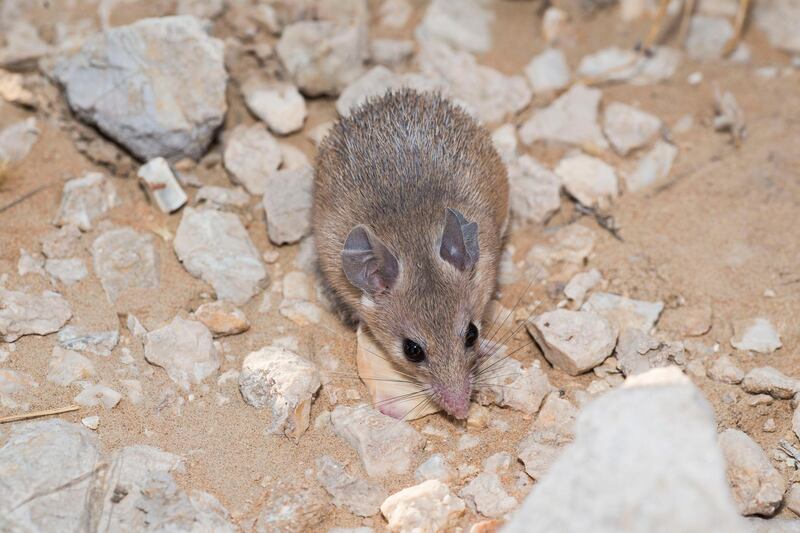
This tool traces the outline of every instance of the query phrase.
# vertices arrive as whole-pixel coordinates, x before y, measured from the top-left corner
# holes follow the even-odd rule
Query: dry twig
[[[80,409],[80,407],[75,405],[70,406],[46,410],[37,411],[4,417],[0,418],[0,424],[26,420],[48,416],[56,415],[76,411]]]

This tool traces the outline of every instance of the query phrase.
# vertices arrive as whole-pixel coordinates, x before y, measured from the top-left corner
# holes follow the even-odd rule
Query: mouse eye
[[[426,355],[424,349],[420,345],[413,341],[409,339],[405,339],[403,344],[404,354],[408,360],[414,363],[420,363],[425,359]]]
[[[470,323],[467,329],[465,337],[465,346],[469,348],[470,347],[474,346],[478,338],[479,334],[478,328],[473,324],[475,323]]]

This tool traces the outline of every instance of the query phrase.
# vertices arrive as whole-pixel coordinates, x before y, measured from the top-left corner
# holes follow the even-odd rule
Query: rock
[[[176,316],[169,324],[147,333],[144,348],[145,359],[150,363],[164,368],[171,379],[187,392],[193,384],[198,384],[217,371],[220,365],[220,360],[213,342],[211,333],[206,326],[198,322]]]
[[[287,349],[275,346],[269,346],[249,354],[244,360],[239,378],[239,389],[246,403],[257,408],[270,407],[272,414],[272,422],[267,431],[273,434],[283,434],[298,441],[309,425],[309,416],[312,400],[321,384],[319,373],[312,363]]]
[[[760,394],[765,393],[777,399],[792,399],[796,393],[800,392],[800,381],[792,378],[788,377],[773,367],[759,367],[751,370],[745,375],[742,384],[743,389],[750,394]]]
[[[782,345],[779,334],[769,320],[764,318],[757,318],[753,319],[734,322],[734,335],[731,339],[731,345],[738,350],[745,350],[754,351],[760,353],[770,353],[782,347]]]
[[[88,351],[101,356],[108,356],[117,345],[119,341],[119,333],[117,330],[101,331],[90,331],[80,327],[71,325],[63,328],[58,334],[58,342],[60,346],[69,350]]]
[[[796,515],[800,515],[800,483],[793,483],[788,491],[785,496],[785,507],[792,511]]]
[[[60,228],[49,232],[41,238],[42,249],[43,253],[46,257],[51,259],[68,258],[77,254],[78,250],[78,245],[81,235],[80,229],[73,225],[65,225]]]
[[[379,8],[380,22],[381,25],[398,29],[404,27],[413,12],[413,8],[408,0],[383,0]]]
[[[669,143],[659,140],[652,149],[639,160],[634,170],[630,173],[625,174],[626,183],[628,190],[633,192],[641,190],[654,183],[665,178],[669,175],[673,162],[677,156],[678,150],[675,146]]]
[[[595,242],[595,235],[592,230],[579,224],[571,224],[561,228],[552,235],[549,243],[544,245],[538,244],[533,246],[525,260],[530,264],[540,264],[547,267],[562,263],[581,265],[593,250]]]
[[[144,19],[129,25],[109,29],[86,40],[77,55],[57,63],[54,76],[64,86],[70,107],[82,120],[94,124],[104,133],[129,150],[139,159],[148,160],[159,156],[172,160],[188,157],[197,160],[204,154],[217,129],[222,123],[227,109],[225,92],[227,82],[222,41],[208,36],[199,20],[187,16]]]
[[[322,310],[315,304],[307,301],[291,300],[284,299],[281,303],[279,309],[281,315],[295,323],[297,326],[304,327],[319,323],[322,317]]]
[[[800,53],[800,34],[796,31],[800,20],[800,6],[791,0],[767,0],[753,6],[753,14],[756,25],[766,36],[772,46],[796,54]]]
[[[583,154],[567,155],[560,161],[554,170],[556,174],[560,179],[568,193],[586,207],[603,209],[607,209],[613,200],[619,195],[619,191],[616,173],[612,167],[600,159]]]
[[[730,131],[734,142],[739,144],[746,134],[746,126],[744,114],[735,97],[731,92],[727,91],[722,92],[716,90],[714,103],[715,115],[713,123],[715,131]]]
[[[727,476],[733,492],[733,497],[740,512],[744,515],[752,515],[756,514],[770,516],[776,513],[783,500],[786,484],[782,476],[771,463],[762,449],[751,438],[741,431],[734,429],[727,429],[719,435],[719,444],[727,465]]]
[[[165,213],[171,213],[181,208],[187,202],[187,197],[165,159],[160,157],[149,161],[138,169],[137,175],[143,183],[143,187],[152,201]]]
[[[83,380],[94,377],[96,373],[94,365],[89,359],[74,351],[65,349],[59,346],[54,346],[48,368],[47,381],[63,386],[67,386],[76,381]]]
[[[282,158],[279,144],[263,125],[255,124],[251,126],[238,125],[231,132],[226,142],[223,156],[226,169],[232,174],[233,181],[245,187],[250,194],[261,195],[267,190],[268,176],[278,169]]]
[[[279,135],[286,135],[301,130],[305,121],[307,114],[305,101],[296,87],[290,83],[282,82],[275,82],[267,83],[255,78],[244,83],[242,89],[247,107],[261,120],[266,123],[270,130]]]
[[[12,342],[22,336],[31,334],[44,335],[58,331],[72,316],[72,312],[68,303],[60,294],[49,291],[44,291],[38,295],[15,291],[10,291],[0,287],[0,334],[6,342]]]
[[[28,388],[33,388],[38,387],[38,383],[28,374],[7,369],[0,369],[0,394],[12,394],[23,391]]]
[[[617,332],[607,320],[593,313],[559,309],[539,315],[528,327],[528,331],[539,345],[550,363],[571,375],[576,376],[595,367],[611,354],[617,339]]]
[[[177,256],[189,273],[202,279],[213,287],[218,299],[229,301],[237,305],[243,305],[253,297],[268,281],[266,270],[258,252],[240,220],[235,214],[211,210],[197,210],[186,207],[176,233],[174,247]]]
[[[100,420],[99,416],[94,415],[94,416],[85,417],[81,419],[81,423],[86,427],[92,430],[97,430],[100,424]]]
[[[224,0],[178,0],[175,10],[177,15],[187,15],[202,19],[213,19],[220,15],[224,8]]]
[[[369,52],[366,37],[366,27],[361,25],[338,25],[330,21],[319,20],[297,22],[285,28],[276,46],[277,55],[295,83],[303,93],[309,96],[336,95],[361,75]]]
[[[487,9],[486,3],[479,0],[462,0],[458,2],[453,2],[446,0],[433,0],[427,8],[422,21],[415,31],[416,38],[421,41],[436,41],[460,49],[475,53],[485,53],[491,48],[492,43],[490,27],[494,18],[492,12]]]
[[[602,275],[598,270],[593,268],[589,271],[575,274],[565,286],[563,291],[565,296],[570,300],[574,302],[579,306],[582,304],[588,291],[600,284],[603,280]]]
[[[116,302],[123,293],[131,289],[156,289],[159,285],[159,263],[152,236],[148,234],[141,234],[128,227],[124,227],[106,231],[96,238],[91,247],[94,269],[101,282],[110,303]]]
[[[33,93],[25,87],[25,78],[20,74],[10,72],[0,69],[0,98],[8,102],[17,104],[28,107],[36,107],[36,99]],[[25,119],[29,125],[31,119]],[[35,118],[33,123],[35,125]]]
[[[56,280],[68,286],[80,281],[89,274],[83,259],[75,258],[71,259],[48,259],[45,263],[45,271]]]
[[[568,533],[588,531],[611,532],[693,531],[725,531],[741,533],[747,530],[737,513],[724,479],[724,460],[716,444],[716,428],[711,407],[687,378],[671,369],[658,369],[638,376],[624,387],[613,390],[595,399],[584,408],[576,424],[576,440],[566,447],[544,477],[536,483],[520,509],[503,530],[510,533],[557,531]]]
[[[447,88],[452,100],[466,108],[474,116],[486,123],[500,122],[508,115],[515,114],[526,108],[533,96],[525,79],[521,76],[507,76],[492,68],[478,64],[474,56],[464,51],[454,51],[446,45],[434,42],[426,42],[422,48],[417,58],[421,72],[435,88],[441,85]]]
[[[541,479],[559,455],[563,446],[574,439],[573,427],[578,411],[565,399],[558,397],[557,393],[551,393],[547,398],[530,432],[518,445],[518,457],[524,464],[526,473],[535,480]]]
[[[571,144],[590,147],[596,149],[606,149],[608,144],[598,124],[598,107],[603,93],[598,89],[588,88],[581,84],[576,84],[546,108],[538,110],[520,128],[520,138],[524,144],[530,145],[538,141],[542,141]]]
[[[464,502],[453,494],[445,484],[438,480],[429,480],[419,484],[402,490],[388,497],[381,506],[381,512],[388,522],[389,531],[402,533],[423,532],[434,532],[446,530],[455,519],[462,515],[465,509]]]
[[[331,420],[334,432],[356,450],[368,475],[375,477],[381,477],[391,474],[402,474],[410,470],[413,457],[423,449],[425,439],[406,423],[382,414],[366,405],[351,407],[339,405],[331,412]],[[382,511],[386,514],[382,505]]]
[[[441,453],[434,454],[419,466],[415,472],[415,479],[420,482],[433,479],[446,483],[454,478],[454,474],[452,470]]]
[[[681,57],[679,51],[666,47],[654,47],[651,54],[646,56],[632,49],[623,49],[616,47],[609,47],[583,57],[577,70],[579,76],[593,80],[627,81],[634,85],[645,85],[655,83],[670,78],[676,71],[679,65]]]
[[[199,189],[195,198],[195,202],[199,204],[204,202],[208,207],[219,210],[224,210],[228,208],[243,208],[247,206],[250,200],[250,196],[240,187],[233,188],[210,186],[204,186]]]
[[[571,74],[564,55],[560,49],[554,48],[548,48],[533,58],[529,64],[525,67],[525,74],[535,94],[544,94],[562,89],[568,86],[571,80]]]
[[[602,316],[614,324],[621,330],[627,328],[635,328],[648,332],[654,327],[664,306],[662,301],[650,302],[632,299],[611,293],[595,292],[589,298],[581,307],[581,311],[590,311]]]
[[[476,388],[475,400],[484,405],[494,404],[503,407],[509,407],[532,416],[538,411],[543,400],[553,389],[546,374],[542,370],[538,361],[534,361],[529,367],[523,368],[520,362],[510,357],[505,357],[505,353],[497,352],[482,365],[478,372],[482,382],[481,386]]]
[[[294,170],[311,165],[308,158],[303,151],[289,144],[282,143],[280,145],[282,156],[282,161],[281,170]]]
[[[115,188],[112,182],[101,173],[89,172],[82,177],[69,180],[64,185],[60,207],[53,224],[60,226],[72,224],[84,231],[92,229],[94,221],[119,204]]]
[[[517,507],[518,501],[507,493],[503,487],[499,477],[494,473],[485,472],[478,475],[459,492],[459,496],[465,500],[469,506],[484,516],[491,518],[497,518],[503,516]]]
[[[254,529],[255,533],[271,533],[275,532],[300,533],[311,531],[317,531],[319,526],[330,513],[330,505],[324,491],[319,487],[301,488],[279,486],[272,490],[260,513]]]
[[[250,329],[250,324],[245,314],[238,308],[229,302],[218,301],[202,304],[194,313],[195,318],[205,325],[211,332],[214,337],[239,334]]]
[[[313,127],[308,130],[307,136],[315,146],[319,146],[326,137],[333,127],[335,123],[332,121],[327,121],[319,124]]]
[[[317,473],[317,479],[331,496],[334,504],[338,507],[344,506],[352,513],[358,516],[367,517],[378,513],[382,502],[386,499],[387,495],[381,486],[367,482],[348,474],[343,466],[328,456],[324,455],[316,459]]]
[[[691,58],[700,60],[720,58],[724,47],[734,34],[733,26],[726,18],[696,15],[690,19],[688,34],[686,41],[686,47],[688,54]]]
[[[658,133],[662,126],[661,119],[628,105],[617,102],[613,102],[606,107],[604,114],[603,130],[616,152],[623,156],[636,149],[646,144]]]
[[[99,458],[97,439],[90,431],[77,424],[72,424],[56,419],[28,422],[12,425],[7,439],[0,450],[0,469],[3,473],[3,481],[0,485],[0,531],[79,531],[85,528],[91,520],[90,494],[97,475],[96,464]]]
[[[560,208],[560,197],[561,179],[533,158],[527,155],[522,155],[507,165],[510,190],[509,196],[511,212],[517,222],[543,224]]]
[[[493,130],[491,137],[494,146],[503,160],[509,166],[517,157],[517,151],[518,143],[515,125],[511,123],[507,123]]]
[[[370,55],[372,60],[379,65],[393,67],[402,63],[412,56],[414,51],[414,41],[410,40],[392,39],[373,39],[370,43]]]
[[[288,244],[297,242],[309,233],[311,229],[311,208],[312,198],[311,193],[313,181],[313,169],[309,166],[293,170],[285,170],[272,173],[268,178],[263,203],[266,213],[269,238],[275,244]]]
[[[565,11],[554,6],[551,6],[546,8],[542,17],[542,33],[548,45],[552,45],[557,44],[563,36],[567,27],[569,16]]]
[[[120,393],[104,385],[97,384],[84,387],[83,391],[74,398],[74,402],[82,406],[89,407],[95,407],[101,405],[106,409],[112,409],[118,404],[122,397]]]
[[[673,364],[685,367],[686,361],[683,344],[679,342],[662,342],[635,328],[625,328],[620,333],[616,349],[617,365],[625,376],[629,376],[642,373],[654,368],[664,367]]]
[[[29,274],[33,274],[43,276],[45,275],[44,266],[44,258],[39,254],[30,254],[24,249],[20,249],[20,255],[17,269],[19,276],[25,276]]]
[[[18,122],[0,130],[0,160],[5,164],[14,163],[23,160],[37,142],[40,132],[35,118],[31,117],[23,121]]]
[[[352,111],[368,101],[368,99],[381,96],[389,90],[402,87],[401,77],[383,66],[377,65],[368,71],[344,89],[336,102],[336,108],[339,114],[344,117],[349,116]]]
[[[745,375],[743,371],[735,365],[734,361],[727,355],[723,354],[717,358],[707,370],[708,377],[714,380],[722,383],[733,384],[741,383]]]

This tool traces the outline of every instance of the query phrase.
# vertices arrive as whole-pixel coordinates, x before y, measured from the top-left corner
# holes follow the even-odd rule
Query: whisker
[[[528,342],[517,348],[512,351],[504,356],[494,361],[485,368],[479,368],[476,373],[476,377],[480,376],[492,369],[497,367],[500,363],[521,350],[535,343],[533,339]]]
[[[519,305],[524,297],[530,289],[534,281],[532,277],[526,288],[520,295],[515,304],[492,335],[488,340],[487,343],[492,341],[496,335],[500,330],[508,319],[513,313]]]

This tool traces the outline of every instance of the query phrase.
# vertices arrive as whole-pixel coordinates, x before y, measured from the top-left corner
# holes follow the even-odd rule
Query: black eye
[[[478,328],[472,323],[470,323],[467,329],[465,337],[465,347],[472,347],[478,339],[479,333]]]
[[[410,361],[414,363],[419,363],[423,361],[426,356],[425,352],[421,346],[415,342],[409,339],[405,339],[403,346],[405,357]]]

